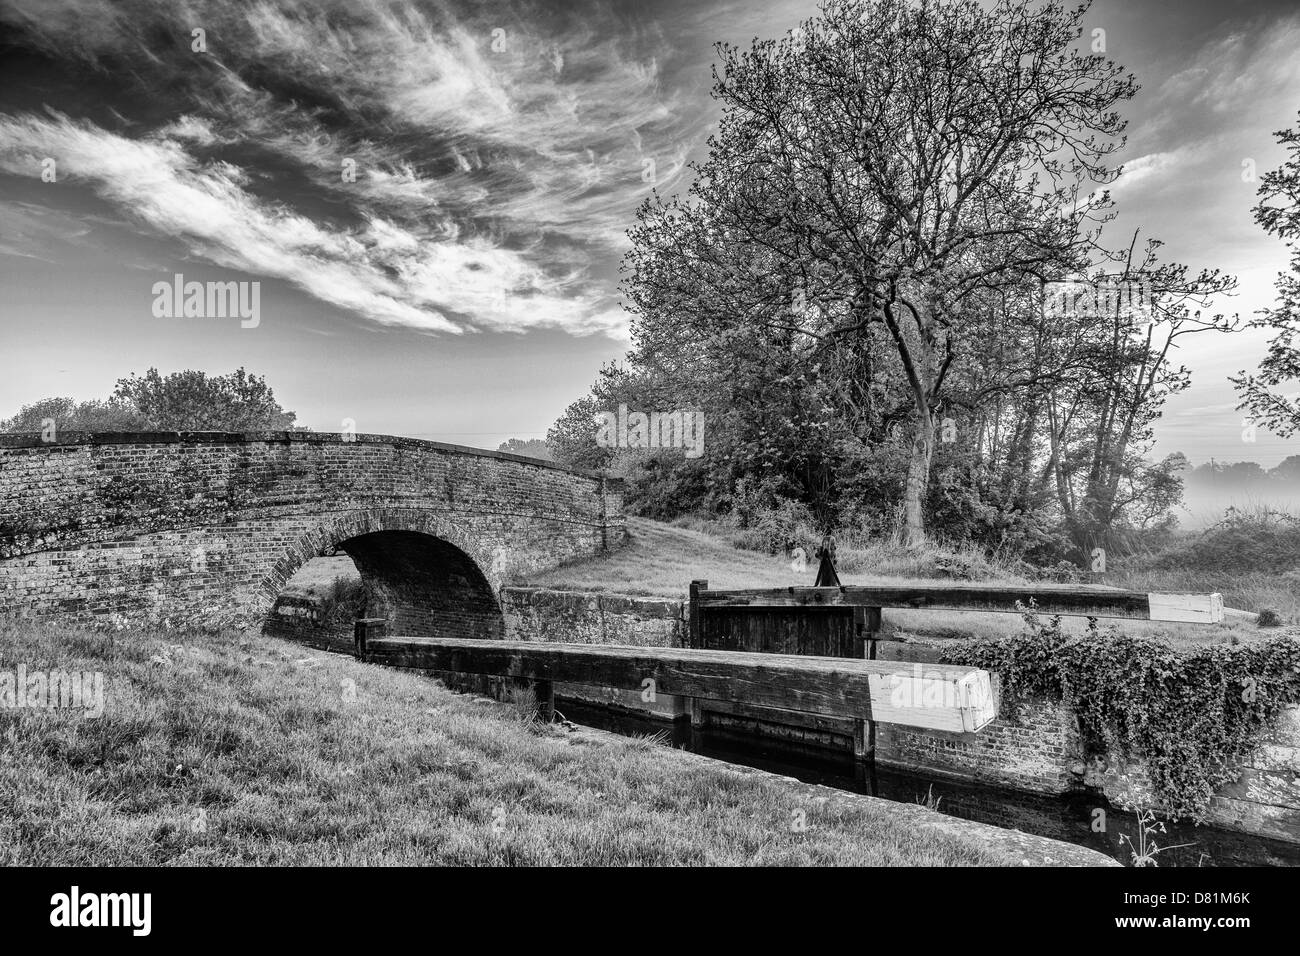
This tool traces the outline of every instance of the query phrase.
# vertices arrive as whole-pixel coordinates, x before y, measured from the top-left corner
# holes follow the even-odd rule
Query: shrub
[[[660,520],[669,520],[703,508],[709,493],[707,469],[699,460],[685,459],[678,450],[632,450],[621,450],[608,466],[610,473],[625,480],[624,503],[628,514]]]
[[[1043,580],[1061,583],[1077,583],[1083,580],[1084,575],[1082,570],[1073,562],[1066,560],[1061,560],[1054,565],[1033,569],[1033,577]]]
[[[368,592],[362,579],[358,578],[340,576],[335,578],[321,597],[318,604],[320,621],[323,626],[344,625],[350,627],[357,618],[366,616]]]
[[[1004,499],[994,478],[983,467],[972,466],[964,468],[937,468],[930,486],[927,503],[927,530],[939,539],[963,542],[991,553],[1041,564],[1057,562],[1072,552],[1072,545],[1062,528],[1056,525],[1043,507]]]
[[[771,481],[757,482],[743,478],[738,480],[731,496],[731,523],[735,530],[731,537],[732,546],[771,554],[788,553],[795,547],[802,547],[809,556],[813,554],[821,538],[814,530],[814,518],[808,506],[781,494],[779,486]]]

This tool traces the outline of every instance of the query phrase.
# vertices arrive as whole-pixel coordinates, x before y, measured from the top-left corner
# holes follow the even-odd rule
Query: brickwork
[[[639,646],[683,646],[686,626],[684,605],[681,601],[613,594],[563,591],[541,588],[516,586],[502,589],[501,601],[508,628],[513,639],[566,643],[615,644]]]
[[[45,444],[35,436],[0,436],[0,616],[57,615],[64,619],[96,622],[119,614],[128,621],[170,620],[176,623],[260,623],[290,576],[308,559],[341,550],[350,554],[398,628],[412,634],[439,630],[500,636],[503,624],[494,594],[512,577],[591,555],[621,542],[624,529],[618,482],[510,455],[386,436],[299,433],[195,434],[65,435],[59,443]]]
[[[1239,767],[1237,780],[1223,788],[1212,800],[1206,816],[1206,823],[1230,829],[1241,830],[1291,842],[1300,842],[1300,707],[1288,709],[1260,748]],[[1150,783],[1140,760],[1125,761],[1113,754],[1108,760],[1091,763],[1086,771],[1087,783],[1103,791],[1110,799],[1147,805],[1153,802]]]

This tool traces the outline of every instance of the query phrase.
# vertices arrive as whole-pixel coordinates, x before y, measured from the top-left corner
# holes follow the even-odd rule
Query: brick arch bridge
[[[314,557],[344,552],[351,556],[395,633],[501,636],[503,624],[496,595],[509,578],[601,552],[623,540],[621,485],[614,479],[503,453],[387,436],[281,433],[68,434],[51,443],[32,435],[0,435],[0,617],[49,616],[85,622],[103,621],[260,624],[293,572]]]

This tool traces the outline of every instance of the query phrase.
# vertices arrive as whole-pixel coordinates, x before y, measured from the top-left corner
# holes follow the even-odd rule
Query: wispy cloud
[[[1300,17],[1293,16],[1270,23],[1256,23],[1252,28],[1233,30],[1205,44],[1197,54],[1193,64],[1165,81],[1160,90],[1162,98],[1178,99],[1200,108],[1230,115],[1244,110],[1251,110],[1300,83],[1300,59],[1295,55],[1300,46]]]
[[[52,257],[53,246],[79,239],[89,231],[88,227],[60,214],[50,214],[40,207],[29,204],[0,202],[0,255],[28,258],[52,263],[58,261]]]
[[[1206,41],[1198,50],[1185,57],[1187,65],[1160,83],[1153,93],[1149,114],[1135,131],[1143,142],[1159,140],[1165,143],[1200,144],[1205,156],[1218,144],[1240,149],[1293,119],[1300,104],[1295,95],[1300,88],[1300,12],[1267,20],[1260,20],[1224,32]]]
[[[1156,178],[1168,176],[1181,163],[1187,160],[1187,151],[1167,151],[1147,154],[1123,163],[1121,175],[1107,188],[1114,194],[1129,190],[1138,184]]]
[[[166,90],[175,112],[167,121],[108,128],[58,112],[0,115],[0,168],[18,175],[37,175],[32,159],[46,156],[145,227],[182,242],[188,252],[225,266],[291,281],[317,297],[375,320],[442,332],[547,327],[578,333],[621,332],[625,321],[607,283],[593,280],[591,264],[616,258],[635,204],[653,187],[676,188],[702,115],[663,89],[657,65],[663,38],[617,28],[598,7],[536,23],[522,20],[506,5],[475,5],[457,13],[448,3],[269,0],[235,3],[158,0],[0,0],[0,20],[19,26],[29,45]],[[203,29],[206,52],[190,49],[195,29]]]

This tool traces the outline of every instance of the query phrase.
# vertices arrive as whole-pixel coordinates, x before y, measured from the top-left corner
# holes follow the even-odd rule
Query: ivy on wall
[[[1300,702],[1300,640],[1288,636],[1257,643],[1214,644],[1184,652],[1161,640],[1124,635],[1113,624],[1100,629],[1093,620],[1083,635],[1064,634],[1059,616],[1043,621],[1032,606],[1021,609],[1027,629],[1014,637],[962,642],[943,651],[943,662],[983,668],[999,674],[1004,712],[1013,714],[1019,702],[1037,699],[1061,702],[1077,715],[1085,749],[1089,756],[1116,752],[1143,762],[1164,814],[1201,819],[1215,791],[1238,778],[1238,762],[1253,752],[1284,707]]]

